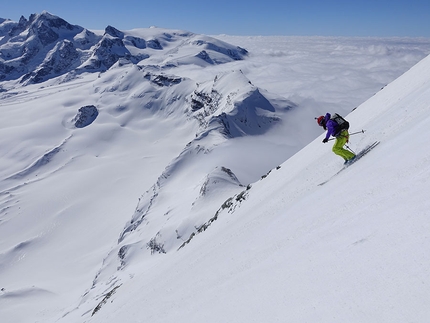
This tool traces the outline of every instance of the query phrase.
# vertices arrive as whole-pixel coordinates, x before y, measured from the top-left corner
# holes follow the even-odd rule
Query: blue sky
[[[186,30],[197,33],[212,35],[222,34],[237,35],[299,35],[342,36],[371,36],[386,37],[397,36],[430,37],[430,0],[298,0],[294,1],[284,0],[247,1],[241,0],[214,0],[210,1],[194,0],[143,0],[138,1],[126,0],[112,2],[106,1],[94,1],[22,0],[20,1],[9,1],[0,10],[0,17],[18,21],[21,15],[28,18],[31,13],[39,13],[45,10],[66,20],[70,23],[90,29],[104,29],[108,24],[122,30],[153,26]]]

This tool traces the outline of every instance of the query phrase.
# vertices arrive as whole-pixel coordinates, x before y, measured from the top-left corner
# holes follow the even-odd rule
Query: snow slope
[[[170,254],[161,254],[133,265],[123,273],[131,278],[105,297],[104,302],[91,318],[91,312],[85,312],[86,305],[93,300],[86,300],[76,311],[63,318],[60,322],[172,322],[381,322],[428,322],[430,315],[428,304],[430,297],[429,203],[430,152],[426,148],[430,126],[430,57],[428,57],[347,116],[354,129],[367,129],[366,135],[353,137],[351,147],[359,149],[376,140],[382,143],[365,157],[323,186],[317,185],[342,167],[342,161],[330,152],[330,147],[321,143],[322,135],[245,192],[245,198],[219,213],[218,218],[202,233],[195,236],[187,246]]]

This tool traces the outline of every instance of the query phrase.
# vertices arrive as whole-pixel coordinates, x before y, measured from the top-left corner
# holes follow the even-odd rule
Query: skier
[[[329,112],[325,116],[321,116],[317,118],[318,125],[322,126],[328,132],[322,142],[327,143],[330,136],[336,137],[335,145],[334,143],[332,150],[335,154],[340,156],[345,160],[345,164],[347,164],[354,159],[356,155],[350,151],[343,148],[344,145],[348,142],[349,138],[348,127],[349,129],[349,123],[336,113],[332,118]]]

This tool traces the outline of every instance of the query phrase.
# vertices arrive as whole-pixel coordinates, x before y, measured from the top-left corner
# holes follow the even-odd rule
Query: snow
[[[216,64],[198,64],[186,42],[180,52],[152,56],[148,64],[158,64],[163,73],[148,65],[117,64],[104,73],[85,74],[64,84],[53,80],[0,93],[0,153],[0,316],[2,322],[287,322],[427,322],[430,317],[430,272],[428,183],[430,172],[428,145],[430,116],[430,43],[423,39],[365,39],[306,37],[241,37],[221,35],[217,39],[247,49],[250,57]],[[352,131],[367,130],[351,138],[350,146],[357,151],[376,140],[382,141],[373,151],[322,186],[317,186],[341,169],[343,161],[331,152],[331,144],[322,144],[323,133],[313,118],[326,112],[339,112],[349,120]],[[100,113],[90,125],[78,129],[73,124],[80,107],[94,105]],[[191,111],[191,98],[199,98],[218,98],[220,103]],[[175,78],[181,82],[165,86],[153,83],[156,74]],[[142,32],[159,34],[159,28],[125,32],[125,37]],[[230,138],[216,131],[226,124],[232,126]],[[211,39],[190,34],[191,42]],[[245,100],[251,100],[253,109],[247,108]]]

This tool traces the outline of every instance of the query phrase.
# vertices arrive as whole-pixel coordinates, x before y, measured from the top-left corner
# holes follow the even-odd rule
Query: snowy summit
[[[429,206],[430,155],[426,148],[430,126],[430,40],[401,38],[383,39],[313,37],[264,37],[210,36],[155,27],[121,31],[110,25],[103,31],[91,31],[46,12],[15,21],[0,18],[0,237],[0,321],[9,323],[46,322],[76,323],[83,322],[340,322],[429,322],[430,289]],[[342,114],[350,124],[350,149],[358,153],[376,141],[380,144],[348,168],[331,150],[332,143],[322,143],[324,135],[314,118],[327,112]]]

